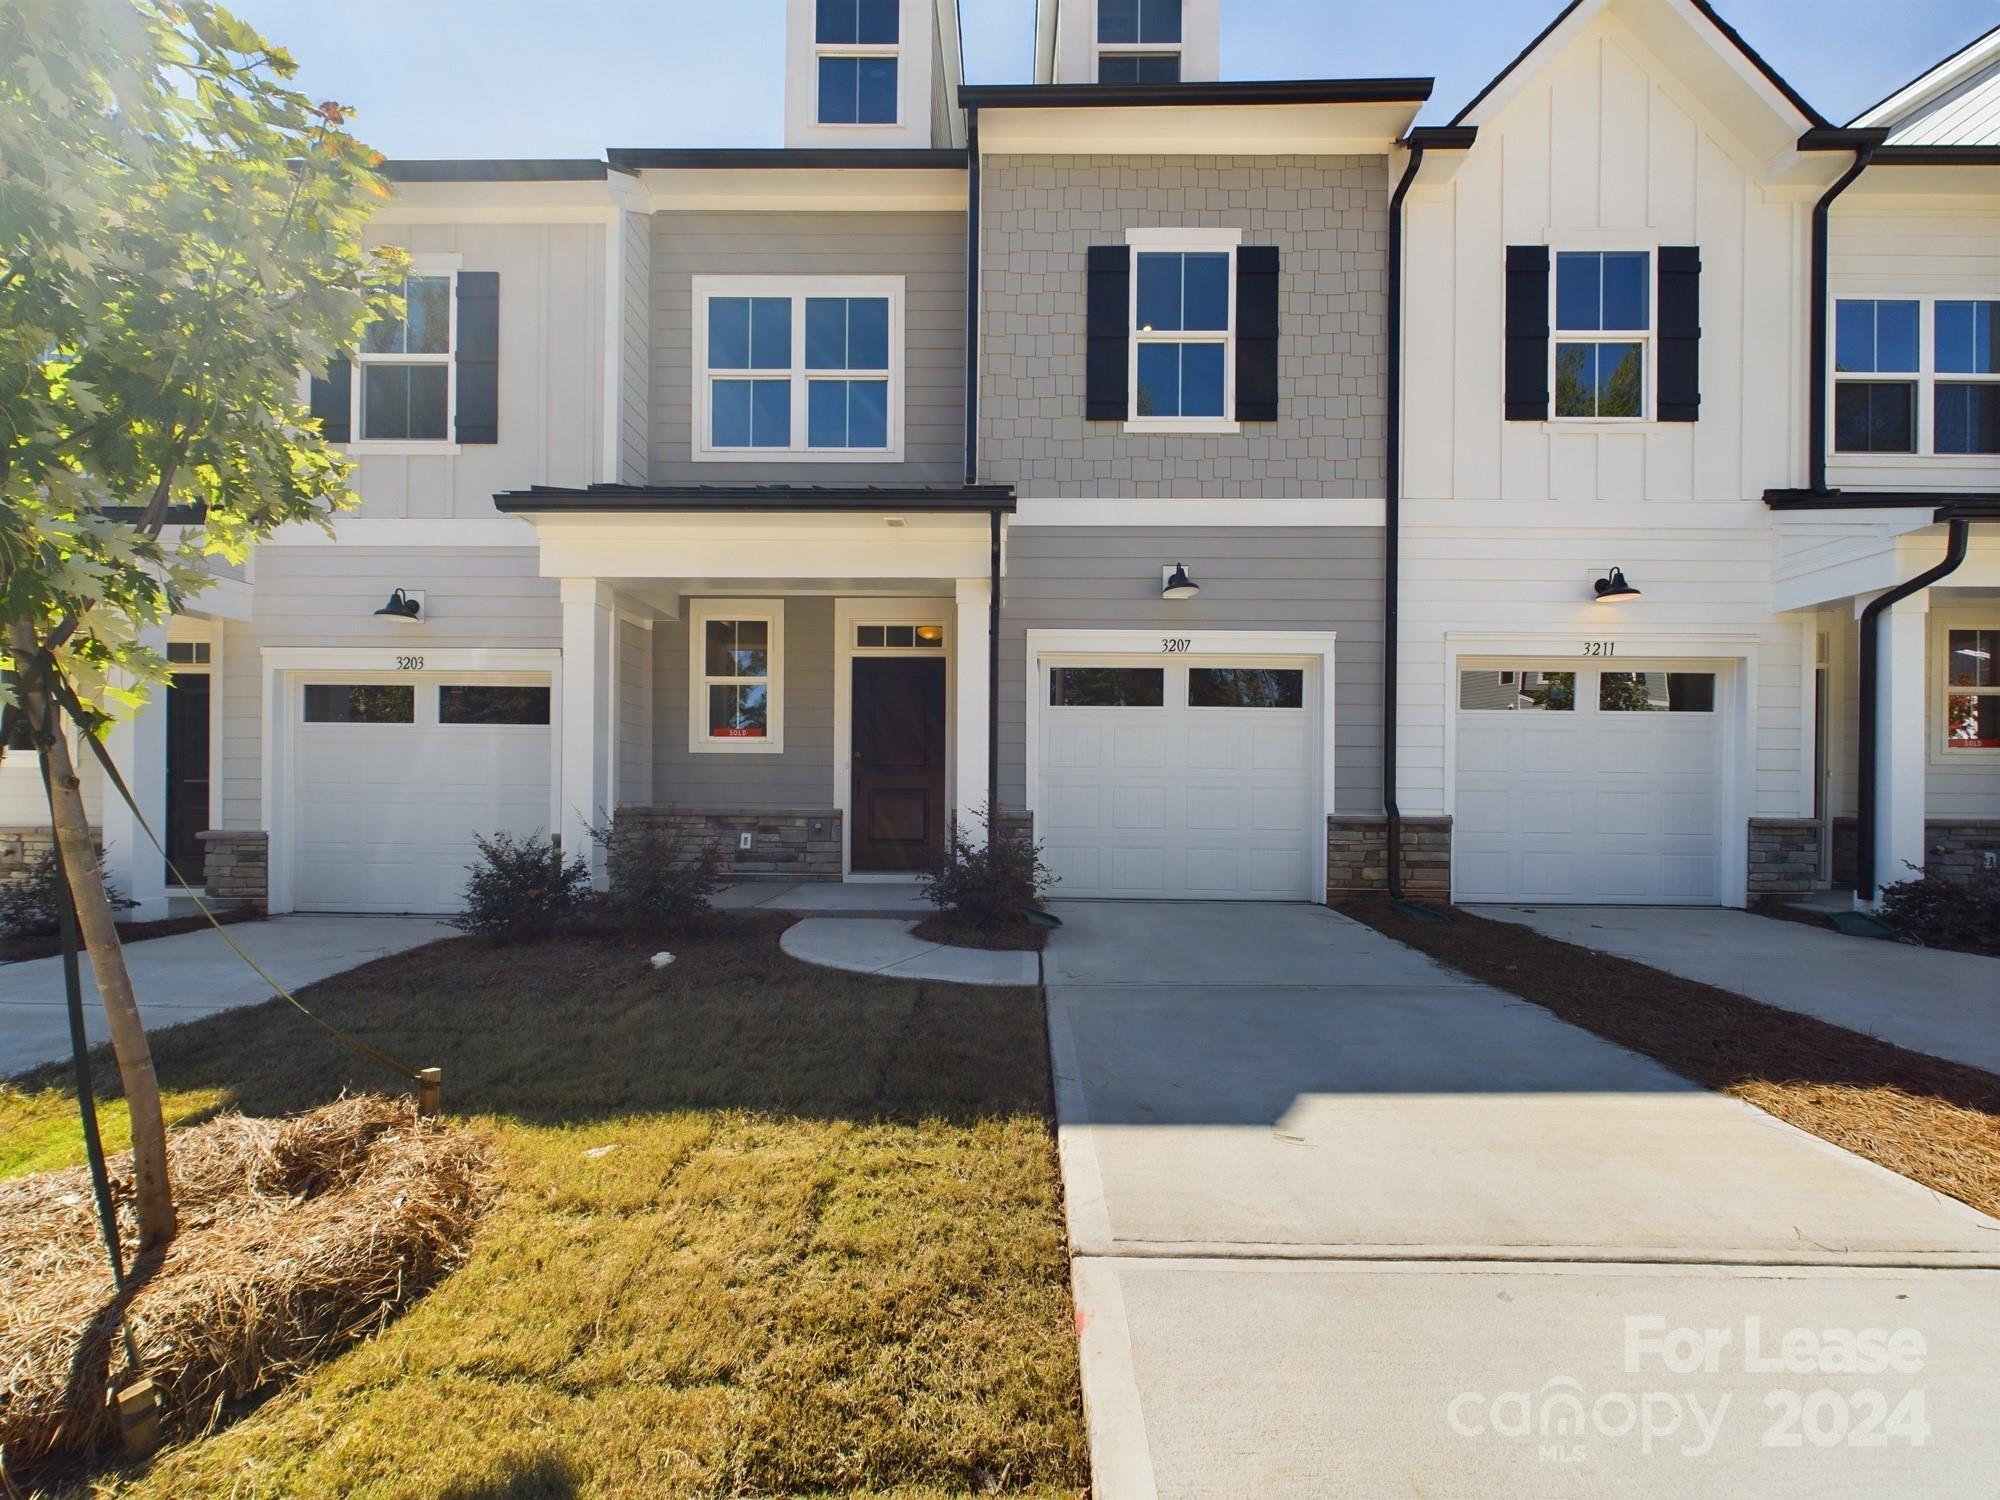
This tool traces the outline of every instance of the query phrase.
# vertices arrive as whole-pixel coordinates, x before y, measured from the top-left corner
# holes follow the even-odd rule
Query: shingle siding
[[[1030,497],[1221,493],[1250,496],[1379,497],[1383,492],[1383,421],[1386,357],[1387,166],[1381,157],[994,156],[984,160],[982,183],[982,478],[1011,484]],[[1086,251],[1093,245],[1122,243],[1128,227],[1207,226],[1241,228],[1245,244],[1275,245],[1280,251],[1279,420],[1220,435],[1127,434],[1119,423],[1084,421]]]

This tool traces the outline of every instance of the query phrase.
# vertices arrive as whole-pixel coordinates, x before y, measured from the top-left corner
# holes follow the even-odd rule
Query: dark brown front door
[[[853,663],[852,869],[865,872],[906,872],[921,869],[942,845],[945,827],[946,747],[946,672],[942,659],[857,657]]]
[[[198,835],[209,827],[210,712],[210,676],[204,673],[184,673],[173,676],[167,693],[166,760],[167,787],[166,810],[168,860],[190,884],[200,885],[204,874],[204,848]],[[174,879],[171,868],[167,876],[170,884]]]

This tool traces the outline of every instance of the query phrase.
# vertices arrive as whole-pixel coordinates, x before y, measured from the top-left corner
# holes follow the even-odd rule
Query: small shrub
[[[987,837],[975,843],[963,826],[954,822],[943,854],[921,878],[922,896],[954,919],[985,931],[1023,922],[1023,909],[1039,905],[1045,891],[1058,880],[1041,862],[1042,847],[1020,826],[995,829],[988,809],[982,806],[975,814]]]
[[[714,914],[710,898],[726,883],[723,856],[713,843],[691,846],[665,827],[631,818],[590,829],[591,837],[605,850],[609,888],[604,898],[605,917],[629,938],[649,939],[686,932]]]
[[[1904,941],[1927,947],[2000,956],[2000,871],[1985,868],[1962,880],[1917,870],[1912,878],[1883,887],[1881,916]]]
[[[565,861],[556,839],[542,835],[519,837],[503,832],[487,837],[473,836],[479,851],[479,863],[468,867],[464,910],[449,921],[460,930],[501,943],[540,942],[577,923],[588,915],[593,894],[586,862],[580,857]]]
[[[15,937],[43,936],[58,933],[62,909],[69,898],[59,874],[53,850],[45,850],[25,873],[0,888],[0,931]],[[107,880],[106,889],[114,914],[133,908],[137,903],[124,895]],[[97,850],[101,868],[105,850],[100,845]]]

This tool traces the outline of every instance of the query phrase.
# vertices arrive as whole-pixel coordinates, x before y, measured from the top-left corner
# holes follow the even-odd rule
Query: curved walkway
[[[899,919],[863,918],[808,918],[793,925],[781,936],[781,949],[797,959],[823,966],[885,976],[978,985],[1033,986],[1039,982],[1038,954],[1032,952],[979,950],[927,942],[911,935],[915,923]]]

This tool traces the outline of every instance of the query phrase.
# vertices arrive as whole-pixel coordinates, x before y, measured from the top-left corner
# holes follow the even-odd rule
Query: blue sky
[[[230,0],[231,7],[295,55],[306,91],[358,107],[355,129],[372,145],[396,157],[583,157],[613,146],[755,146],[781,143],[783,0]],[[1560,10],[1560,0],[1223,0],[1222,73],[1231,79],[1430,74],[1438,82],[1424,122],[1441,124]],[[2000,0],[1718,0],[1721,13],[1808,99],[1839,123],[2000,21]],[[1033,0],[961,0],[968,78],[976,82],[1025,81],[1030,77]]]

